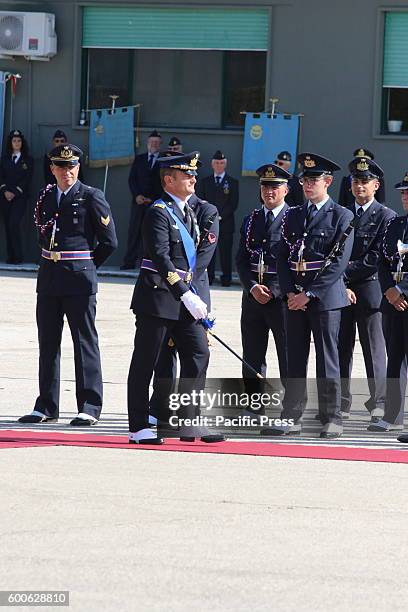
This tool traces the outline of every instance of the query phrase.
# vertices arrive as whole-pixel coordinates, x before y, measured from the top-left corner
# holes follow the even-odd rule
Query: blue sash
[[[195,243],[192,237],[189,233],[187,229],[171,208],[162,200],[160,199],[156,202],[164,205],[180,231],[182,241],[185,252],[189,263],[189,267],[190,271],[194,271],[196,264],[196,248]]]

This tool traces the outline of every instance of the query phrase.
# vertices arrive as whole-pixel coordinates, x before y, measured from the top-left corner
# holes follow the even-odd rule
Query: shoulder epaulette
[[[163,209],[167,208],[166,207],[165,204],[160,203],[156,203],[152,206],[157,207]]]

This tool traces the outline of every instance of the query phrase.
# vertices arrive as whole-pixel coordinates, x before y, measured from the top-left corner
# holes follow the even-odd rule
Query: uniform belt
[[[276,274],[276,264],[266,265],[265,263],[263,266],[262,273],[271,274]],[[250,263],[251,271],[253,272],[259,273],[259,268],[258,264],[254,263]]]
[[[89,251],[51,251],[43,249],[42,250],[41,256],[46,259],[54,262],[68,260],[88,260],[93,259],[93,252],[88,250]]]
[[[189,282],[191,281],[193,277],[193,273],[190,271],[185,271],[180,269],[176,269],[176,271],[180,277],[184,282]],[[153,262],[151,260],[147,259],[143,259],[141,265],[141,269],[144,269],[149,271],[158,273],[158,271],[154,266]]]
[[[393,272],[392,275],[394,280],[401,280],[405,278],[408,278],[408,272],[400,272],[402,273]]]
[[[312,271],[316,271],[320,269],[322,265],[323,261],[324,260],[316,261],[302,261],[300,262],[291,260],[289,263],[290,263],[290,269],[295,271],[297,272]]]

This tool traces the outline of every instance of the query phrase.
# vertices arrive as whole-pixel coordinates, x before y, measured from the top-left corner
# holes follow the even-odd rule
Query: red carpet
[[[78,446],[120,449],[127,449],[131,451],[147,450],[247,455],[296,458],[326,459],[335,460],[379,462],[408,463],[408,452],[402,446],[401,450],[389,449],[377,449],[336,446],[324,445],[290,444],[267,442],[249,442],[231,441],[215,444],[206,444],[199,441],[192,443],[182,443],[177,439],[168,439],[164,445],[158,446],[129,445],[125,436],[110,436],[90,434],[75,434],[41,431],[36,432],[30,431],[2,430],[0,434],[0,449],[11,448],[47,446]]]

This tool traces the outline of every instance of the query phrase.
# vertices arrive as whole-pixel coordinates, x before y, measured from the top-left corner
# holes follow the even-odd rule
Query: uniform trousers
[[[310,349],[311,333],[313,334],[316,356],[316,369],[319,413],[320,419],[323,425],[329,422],[342,424],[341,406],[340,372],[338,350],[338,338],[341,314],[341,309],[334,309],[320,312],[308,310],[287,311],[288,372],[288,377],[283,404],[282,418],[293,419],[297,422],[301,417],[305,408],[307,399],[306,377]]]
[[[352,395],[350,389],[350,381],[352,372],[353,358],[357,327],[362,348],[370,395],[370,399],[365,404],[370,413],[375,408],[384,408],[386,380],[386,349],[382,323],[382,313],[377,309],[363,309],[357,304],[342,308],[339,338],[339,351],[341,382],[341,410],[349,413],[352,401]]]
[[[35,404],[35,409],[50,417],[58,417],[59,413],[61,341],[65,314],[67,319],[73,341],[76,385],[76,396],[78,412],[84,412],[98,419],[102,410],[103,389],[98,337],[95,325],[96,305],[96,295],[87,295],[53,296],[38,294],[36,311],[39,345],[39,387],[40,393]]]
[[[139,267],[142,257],[143,250],[141,230],[145,214],[147,209],[146,205],[139,205],[132,201],[129,223],[127,249],[124,259],[124,264],[135,266]]]
[[[401,425],[404,418],[405,396],[407,384],[408,348],[408,312],[398,312],[394,308],[395,312],[388,312],[383,314],[384,329],[384,333],[386,340],[388,358],[387,367],[387,380],[385,406],[384,420],[390,423]]]
[[[171,320],[146,314],[138,314],[136,318],[136,330],[133,353],[128,378],[128,403],[129,431],[135,432],[148,427],[149,407],[149,386],[164,342],[169,335],[173,338],[177,348],[180,360],[180,376],[179,393],[190,393],[194,390],[200,391],[205,385],[205,380],[209,359],[209,350],[206,332],[203,326],[194,320],[186,312],[186,317],[179,320]],[[177,416],[183,418],[194,418],[199,412],[199,407],[190,404],[179,410]]]
[[[168,405],[168,397],[175,387],[177,372],[177,350],[172,339],[167,336],[164,341],[161,349],[159,357],[154,370],[153,387],[153,392],[150,398],[150,414],[166,423],[171,415]]]
[[[221,281],[227,282],[227,283],[231,281],[232,273],[232,258],[233,236],[233,232],[224,233],[220,232],[217,248],[208,267],[208,275],[210,284],[212,284],[214,279],[217,254],[218,252],[219,261],[222,274],[221,277]]]
[[[243,351],[243,359],[265,378],[267,369],[266,362],[266,355],[270,330],[273,333],[279,366],[280,377],[283,385],[287,376],[286,320],[286,304],[279,298],[273,298],[266,304],[260,304],[251,296],[243,294],[241,316],[241,332]],[[259,390],[259,381],[243,366],[242,372],[247,391],[251,389],[255,391]]]
[[[0,212],[2,216],[5,228],[7,258],[11,263],[16,262],[21,262],[23,259],[23,255],[21,235],[21,231],[20,226],[26,210],[27,204],[27,198],[16,196],[10,203],[2,194],[0,197]]]

